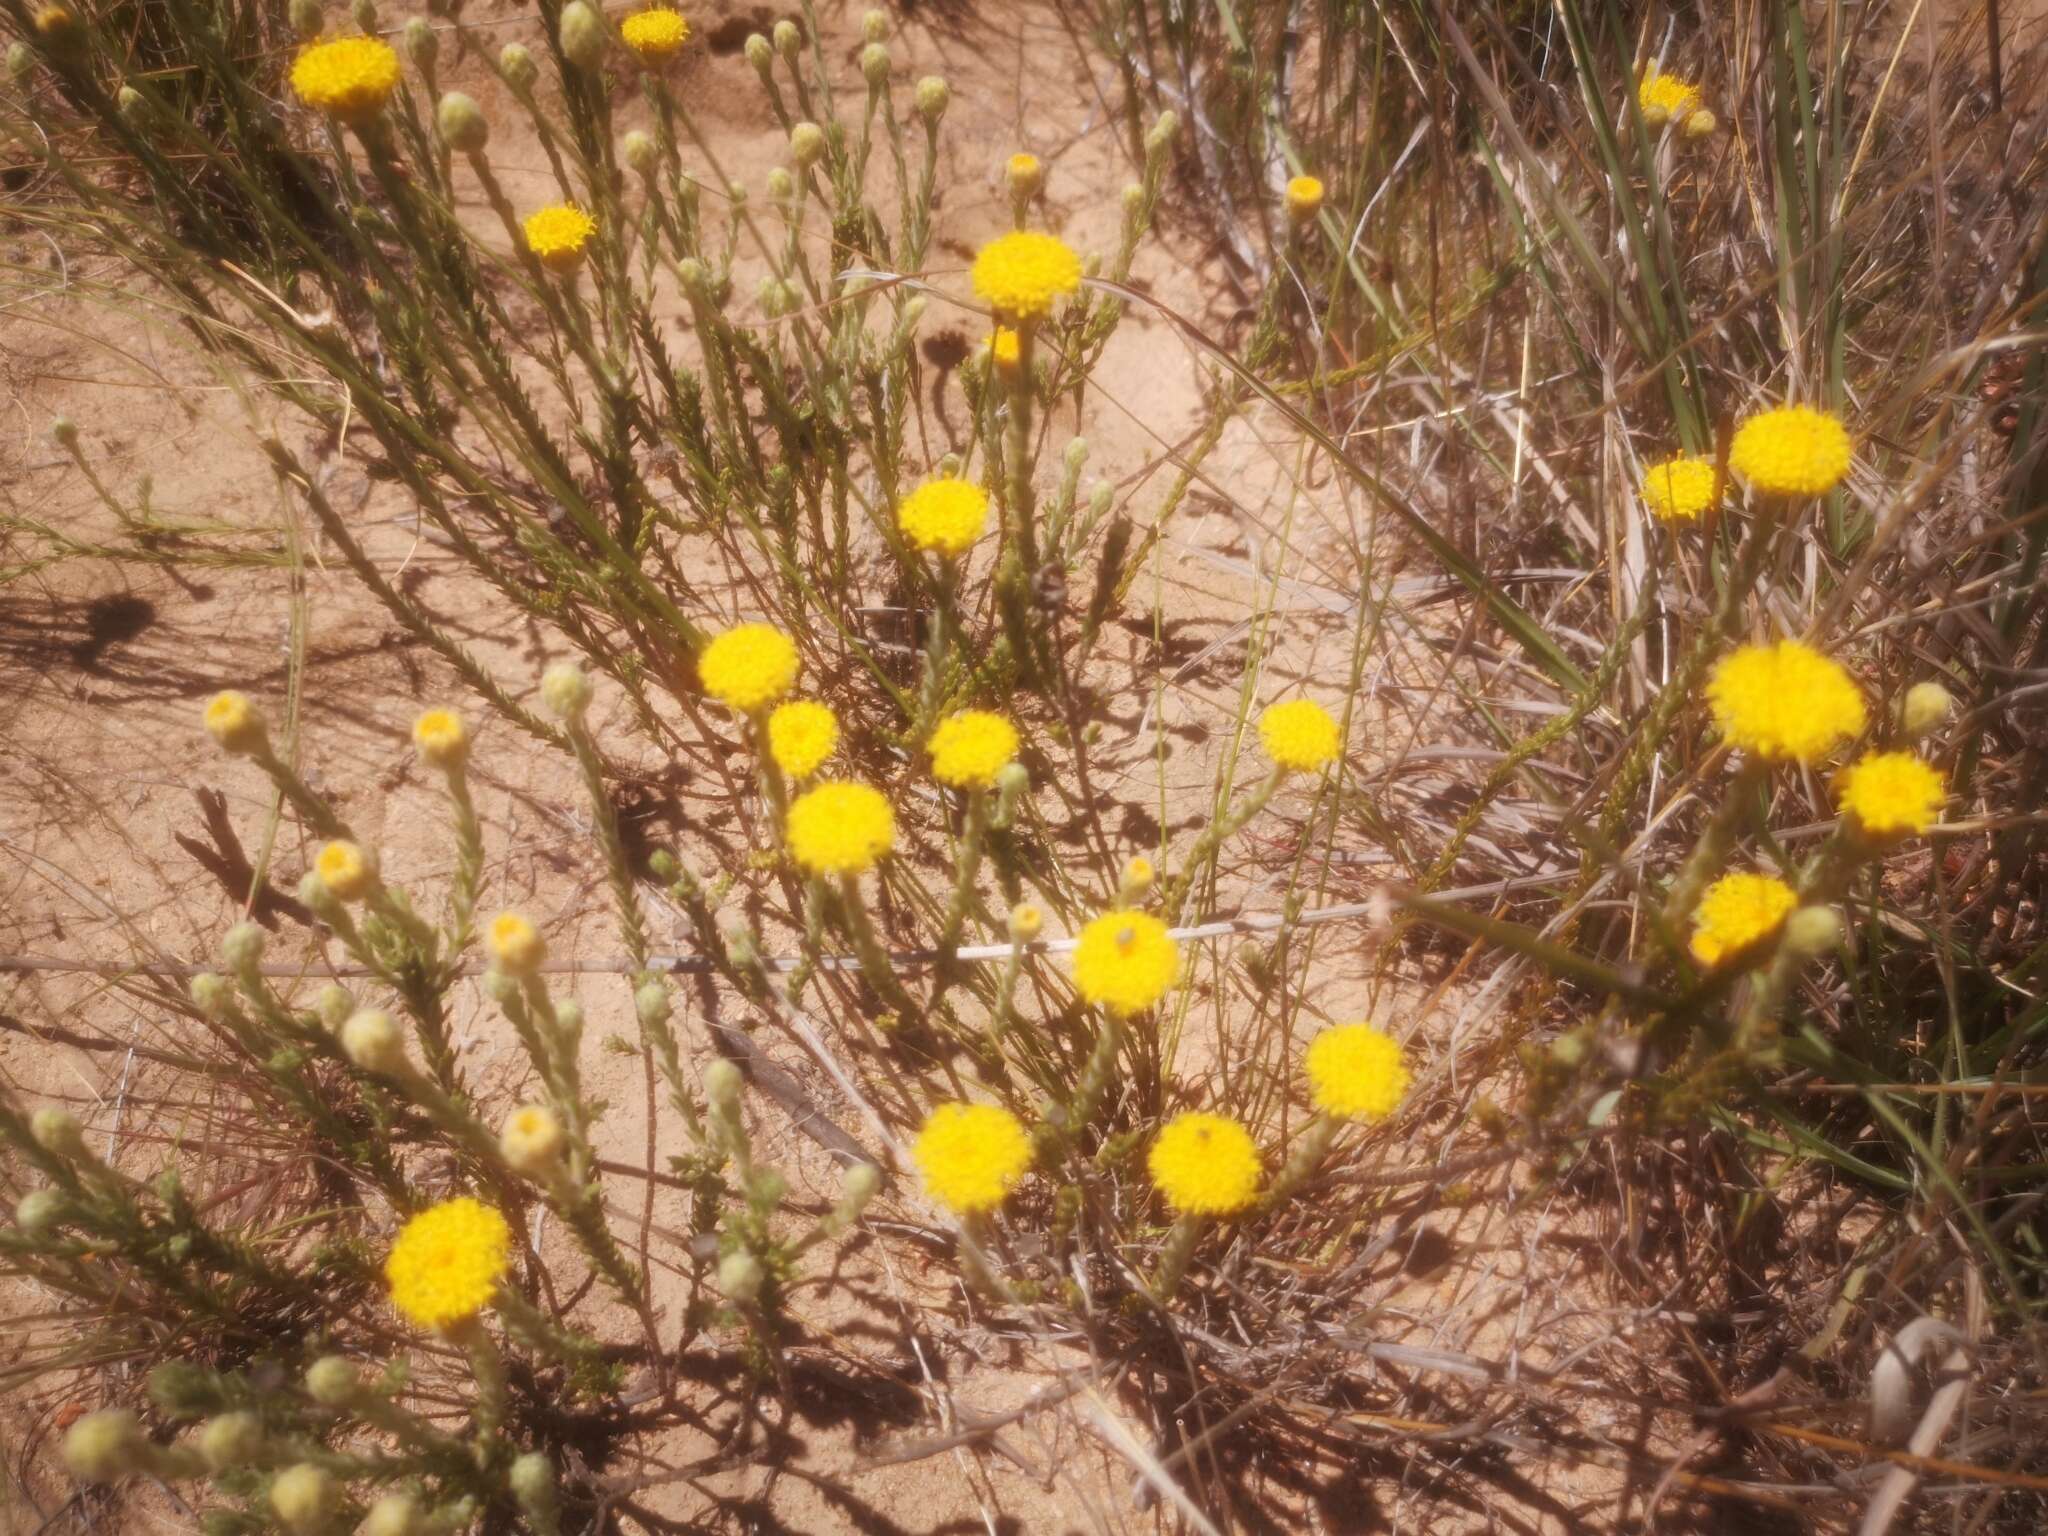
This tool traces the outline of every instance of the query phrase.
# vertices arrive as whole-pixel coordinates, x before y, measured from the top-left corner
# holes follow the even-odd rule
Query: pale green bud
[[[1089,451],[1089,445],[1086,437],[1077,437],[1071,440],[1064,451],[1064,460],[1068,473],[1078,475],[1085,464]]]
[[[879,91],[887,82],[891,67],[891,55],[885,44],[878,41],[866,44],[860,56],[860,67],[864,78],[871,89]]]
[[[1908,736],[1917,739],[1938,730],[1950,717],[1954,706],[1953,696],[1939,682],[1925,681],[1909,687],[1901,702],[1900,709],[1901,724]]]
[[[792,155],[799,167],[808,168],[816,164],[826,154],[827,142],[823,130],[815,123],[805,121],[795,124],[791,131],[790,140]]]
[[[708,271],[697,257],[686,257],[677,264],[676,270],[679,280],[686,292],[701,295],[708,289]]]
[[[720,1056],[708,1064],[701,1077],[707,1102],[715,1112],[729,1113],[736,1107],[742,1085],[742,1075],[736,1064]]]
[[[408,19],[403,29],[402,42],[406,55],[422,73],[431,71],[438,60],[440,45],[438,34],[425,17],[415,16]]]
[[[309,43],[317,40],[325,29],[325,19],[323,9],[318,0],[291,0],[288,10],[290,24],[295,35],[300,42]]]
[[[772,200],[785,203],[791,200],[795,193],[795,181],[787,169],[778,166],[770,170],[766,178],[767,190]]]
[[[70,1112],[55,1106],[46,1106],[35,1111],[30,1122],[31,1135],[37,1145],[52,1156],[67,1161],[76,1161],[88,1157],[82,1125]]]
[[[767,37],[757,32],[748,34],[745,40],[744,53],[747,60],[764,79],[768,79],[772,68],[773,54],[771,45]]]
[[[841,1195],[833,1213],[833,1223],[838,1230],[844,1230],[856,1221],[881,1187],[882,1171],[873,1163],[858,1162],[843,1170]]]
[[[1177,135],[1178,123],[1177,113],[1168,110],[1163,112],[1146,134],[1145,145],[1148,157],[1155,157],[1163,153]]]
[[[606,44],[606,36],[602,21],[586,0],[571,0],[560,12],[558,39],[563,55],[577,68],[587,71],[595,70],[602,62]]]
[[[49,431],[53,441],[67,451],[76,451],[79,440],[79,430],[75,422],[69,417],[60,415],[52,421]]]
[[[436,121],[440,137],[454,151],[468,155],[480,152],[488,141],[490,126],[480,106],[473,98],[462,92],[451,91],[443,94],[437,106]]]
[[[271,1484],[270,1505],[280,1524],[293,1533],[316,1533],[326,1525],[335,1510],[337,1490],[332,1476],[322,1468],[309,1463],[300,1463],[279,1473]]]
[[[324,1406],[337,1408],[345,1406],[360,1397],[363,1387],[362,1373],[354,1363],[339,1355],[328,1355],[316,1360],[307,1370],[305,1381],[307,1391],[314,1401]]]
[[[752,1170],[747,1186],[748,1196],[759,1206],[769,1208],[779,1205],[788,1193],[788,1182],[786,1176],[773,1167],[757,1167]]]
[[[887,13],[879,9],[869,9],[862,15],[861,28],[864,40],[869,43],[879,43],[885,40],[888,34],[889,20]]]
[[[247,920],[233,926],[223,938],[221,951],[224,960],[230,969],[238,973],[251,969],[260,964],[267,943],[267,934],[259,924]]]
[[[381,1010],[361,1010],[344,1022],[339,1039],[344,1053],[359,1070],[396,1078],[408,1077],[411,1067],[405,1034],[389,1014]]]
[[[207,1420],[197,1436],[199,1454],[210,1470],[218,1472],[249,1464],[261,1455],[265,1440],[263,1426],[256,1414],[245,1411],[220,1413]]]
[[[351,14],[359,29],[366,35],[373,35],[379,31],[379,16],[374,0],[353,0]]]
[[[11,78],[18,82],[24,80],[34,70],[37,60],[34,52],[25,42],[17,41],[9,46],[7,53],[7,67]]]
[[[667,987],[657,980],[649,980],[636,989],[634,996],[637,1017],[642,1024],[649,1027],[658,1027],[669,1019],[672,1009],[671,999]]]
[[[552,1525],[556,1499],[556,1476],[554,1466],[543,1453],[530,1452],[517,1458],[512,1464],[507,1474],[508,1484],[516,1500],[537,1524]]]
[[[14,1212],[17,1225],[29,1235],[40,1235],[54,1228],[64,1216],[68,1203],[62,1192],[52,1188],[45,1187],[29,1191],[18,1200]]]
[[[935,127],[946,112],[950,101],[950,90],[946,81],[941,77],[934,75],[921,78],[915,89],[915,106],[920,116],[928,127]]]
[[[347,989],[336,983],[325,984],[314,999],[314,1011],[324,1027],[331,1031],[338,1030],[355,1009],[354,999]]]
[[[621,157],[629,168],[643,177],[651,177],[659,166],[659,146],[654,137],[642,130],[634,129],[625,134],[621,141]]]
[[[87,1414],[76,1422],[67,1433],[62,1449],[63,1458],[72,1475],[86,1482],[112,1482],[136,1469],[146,1453],[146,1442],[135,1416],[125,1410],[111,1409]]]
[[[739,1251],[724,1256],[718,1267],[716,1281],[719,1291],[737,1304],[746,1305],[756,1301],[765,1281],[765,1273],[759,1261],[750,1253]]]
[[[426,1523],[417,1502],[409,1495],[402,1493],[390,1493],[379,1499],[371,1508],[357,1530],[356,1536],[425,1536]]]
[[[559,718],[573,721],[581,718],[591,701],[593,690],[591,683],[580,667],[571,662],[561,662],[548,668],[541,681],[541,695],[546,707]]]
[[[149,104],[146,98],[131,85],[123,84],[118,90],[116,98],[117,109],[125,121],[138,125],[147,121],[149,114]]]
[[[515,90],[522,91],[529,90],[538,78],[538,68],[529,51],[522,45],[515,42],[506,44],[501,50],[498,61],[501,74]]]
[[[793,63],[798,55],[802,42],[800,30],[793,21],[785,18],[776,22],[772,31],[773,43],[776,50],[785,60]]]
[[[188,985],[188,992],[194,1004],[206,1018],[216,1018],[224,1011],[232,997],[232,987],[226,978],[216,973],[202,973],[192,977]]]
[[[1842,941],[1844,929],[1841,917],[1834,908],[1825,906],[1808,906],[1796,910],[1786,919],[1783,931],[1783,944],[1795,954],[1812,957],[1830,953],[1838,949]]]
[[[1127,222],[1134,222],[1142,215],[1145,202],[1145,194],[1143,186],[1135,182],[1126,184],[1122,189],[1120,195],[1122,209]]]

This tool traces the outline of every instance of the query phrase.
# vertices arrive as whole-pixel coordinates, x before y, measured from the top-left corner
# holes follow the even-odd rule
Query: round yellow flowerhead
[[[564,275],[574,271],[582,261],[589,241],[597,229],[596,222],[588,213],[572,204],[558,204],[545,207],[528,216],[524,223],[524,236],[530,252],[549,270]]]
[[[1389,1117],[1403,1100],[1411,1080],[1400,1045],[1388,1034],[1363,1021],[1326,1028],[1309,1045],[1304,1064],[1315,1106],[1335,1118],[1371,1122]]]
[[[1159,1003],[1178,978],[1178,946],[1163,923],[1149,914],[1133,910],[1110,910],[1090,921],[1083,929],[1072,961],[1077,989],[1085,1001],[1120,1015],[1136,1014]]]
[[[368,895],[375,882],[374,863],[361,847],[350,841],[336,839],[323,844],[316,857],[315,868],[321,883],[336,899],[345,903],[357,901]]]
[[[1033,1158],[1032,1142],[1024,1126],[1009,1111],[990,1104],[944,1103],[933,1110],[913,1145],[912,1155],[929,1196],[956,1216],[994,1210],[1029,1169]]]
[[[1695,930],[1689,946],[1693,959],[1710,968],[1774,935],[1797,906],[1797,895],[1787,883],[1770,876],[1748,872],[1736,872],[1723,876],[1707,888],[1693,916]]]
[[[690,28],[685,18],[675,10],[664,7],[654,7],[628,16],[620,23],[620,36],[627,46],[643,63],[662,62],[677,53],[689,38]]]
[[[225,751],[235,755],[247,755],[260,750],[266,739],[266,726],[261,714],[245,694],[233,689],[214,694],[206,706],[203,717],[205,729]]]
[[[864,784],[840,781],[823,783],[794,800],[788,812],[787,839],[791,853],[803,868],[815,875],[857,875],[871,868],[894,847],[894,816],[882,793]]]
[[[813,774],[835,752],[839,738],[839,729],[835,715],[827,705],[811,700],[796,700],[777,705],[768,718],[769,753],[781,772],[791,780],[802,780]]]
[[[528,976],[538,971],[546,956],[546,941],[532,923],[520,913],[507,911],[492,919],[485,936],[486,948],[494,965],[501,971],[511,976]]]
[[[1001,770],[1015,759],[1019,745],[1018,732],[1004,716],[986,711],[966,710],[950,715],[937,726],[928,744],[935,777],[945,784],[960,789],[993,789]]]
[[[431,765],[449,769],[460,768],[466,760],[469,748],[469,741],[464,720],[452,710],[436,708],[422,713],[416,720],[412,734],[415,746],[421,758]]]
[[[1339,755],[1341,744],[1337,722],[1323,707],[1308,699],[1294,699],[1270,707],[1262,714],[1258,729],[1267,754],[1282,770],[1312,772],[1327,768]]]
[[[1716,468],[1712,461],[1686,456],[1678,456],[1652,466],[1645,471],[1642,486],[1643,499],[1657,517],[1664,522],[1692,521],[1716,503],[1718,489]]]
[[[799,668],[799,655],[792,639],[767,624],[751,623],[738,626],[714,638],[698,657],[698,675],[707,693],[737,711],[750,712],[766,708],[784,697],[795,683]]]
[[[986,529],[990,499],[980,486],[958,477],[943,476],[924,482],[903,498],[898,508],[899,527],[916,548],[952,558],[965,554]]]
[[[980,249],[972,266],[972,282],[977,295],[999,313],[1022,320],[1049,316],[1055,301],[1078,290],[1082,274],[1080,259],[1066,244],[1055,237],[1038,232],[1016,231],[996,238]]]
[[[1798,642],[1785,639],[1772,646],[1743,646],[1716,665],[1707,685],[1707,699],[1725,740],[1766,760],[1787,760],[1811,766],[1841,742],[1862,733],[1866,720],[1865,702],[1852,679],[1837,662]]]
[[[1700,94],[1696,87],[1680,78],[1651,69],[1643,78],[1639,87],[1638,104],[1645,123],[1653,127],[1660,127],[1668,122],[1691,112],[1699,104]]]
[[[1943,775],[1909,751],[1869,752],[1842,773],[1838,787],[1838,803],[1861,831],[1877,838],[1925,832],[1937,819],[1947,792]]]
[[[1177,1214],[1191,1216],[1221,1216],[1240,1212],[1255,1201],[1263,1166],[1250,1134],[1234,1120],[1209,1113],[1187,1112],[1176,1117],[1161,1130],[1148,1157],[1148,1174],[1166,1202]]]
[[[1295,221],[1304,223],[1315,218],[1322,207],[1325,197],[1325,187],[1322,181],[1314,176],[1300,175],[1290,179],[1286,185],[1285,196],[1289,214]]]
[[[305,105],[350,125],[364,124],[381,112],[400,83],[400,63],[396,51],[378,38],[356,36],[315,43],[299,51],[290,78],[295,93]]]
[[[469,1197],[460,1197],[433,1206],[410,1219],[400,1231],[385,1262],[384,1271],[395,1308],[405,1319],[422,1328],[440,1330],[467,1321],[490,1303],[509,1264],[512,1234],[501,1213]]]
[[[1769,495],[1801,498],[1821,496],[1834,489],[1846,475],[1851,461],[1852,442],[1842,422],[1830,413],[1802,406],[1787,406],[1761,412],[1740,422],[1731,440],[1728,459],[1733,470],[1758,491]]]

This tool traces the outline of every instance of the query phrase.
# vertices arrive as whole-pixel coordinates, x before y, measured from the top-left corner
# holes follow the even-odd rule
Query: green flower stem
[[[889,1008],[896,1012],[903,1023],[914,1022],[921,1010],[903,985],[865,907],[857,877],[849,874],[841,877],[839,889],[841,910],[865,980],[871,985]]]
[[[1223,811],[1204,829],[1191,849],[1181,872],[1166,889],[1162,897],[1162,914],[1169,927],[1177,924],[1192,890],[1213,865],[1223,843],[1270,803],[1286,775],[1287,770],[1275,765],[1265,778],[1237,808]]]
[[[1093,1120],[1114,1075],[1125,1034],[1126,1025],[1121,1015],[1102,1009],[1103,1024],[1072,1097],[1066,1104],[1050,1110],[1040,1130],[1056,1144],[1070,1145]]]
[[[1161,1306],[1169,1304],[1183,1277],[1202,1230],[1202,1218],[1192,1215],[1181,1215],[1175,1222],[1161,1251],[1156,1269],[1149,1285],[1150,1296]]]
[[[644,1279],[623,1255],[603,1215],[601,1196],[594,1186],[573,1181],[565,1169],[555,1169],[548,1178],[546,1186],[552,1203],[593,1264],[625,1302],[640,1314],[652,1337],[652,1321],[648,1311]]]
[[[508,1399],[508,1382],[504,1357],[480,1319],[473,1316],[447,1330],[448,1339],[463,1349],[469,1360],[478,1391],[474,1410],[477,1450],[480,1457],[487,1455],[505,1419]]]
[[[450,901],[449,943],[443,981],[451,980],[474,936],[474,914],[485,861],[485,852],[481,827],[463,768],[459,763],[448,768],[445,777],[454,818],[457,861]]]
[[[963,826],[957,849],[954,883],[937,946],[941,954],[941,982],[934,992],[931,1006],[935,1007],[944,984],[947,959],[960,942],[973,899],[990,819],[989,797],[986,790],[978,787],[968,790]]]
[[[1333,1143],[1341,1123],[1325,1112],[1318,1111],[1298,1133],[1293,1151],[1262,1197],[1261,1206],[1269,1209],[1279,1205],[1316,1171]]]
[[[1032,450],[1033,367],[1036,321],[1020,319],[1016,327],[1020,357],[1008,380],[1007,402],[1009,409],[1003,439],[1005,489],[1002,512],[1007,549],[998,571],[999,603],[1015,661],[1028,677],[1037,671],[1038,647],[1028,620],[1031,585],[1036,576],[1037,566]]]
[[[308,787],[295,770],[276,755],[266,736],[253,755],[254,760],[268,774],[279,791],[291,803],[303,822],[323,840],[353,840],[350,830],[323,798]]]
[[[515,1292],[501,1287],[494,1306],[509,1335],[532,1354],[572,1367],[596,1363],[602,1359],[604,1347],[598,1340],[563,1326]]]

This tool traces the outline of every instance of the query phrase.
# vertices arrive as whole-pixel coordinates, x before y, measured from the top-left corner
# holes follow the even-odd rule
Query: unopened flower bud
[[[1087,438],[1078,436],[1070,440],[1064,451],[1063,458],[1067,472],[1071,475],[1078,475],[1085,464],[1089,451],[1089,444]]]
[[[793,198],[795,191],[795,182],[789,171],[779,166],[770,170],[766,179],[767,190],[771,200],[784,204]]]
[[[915,106],[920,116],[928,127],[935,127],[947,111],[950,101],[950,89],[946,81],[941,77],[934,75],[921,78],[915,89]]]
[[[310,43],[318,39],[325,29],[324,12],[319,0],[291,0],[288,10],[289,21],[295,36],[302,43]]]
[[[541,693],[544,704],[557,717],[571,721],[580,719],[591,701],[594,690],[586,674],[573,662],[562,662],[549,667],[542,678]]]
[[[621,141],[621,157],[629,168],[643,177],[651,177],[659,166],[659,146],[655,138],[643,130],[635,129],[625,134]]]
[[[1826,906],[1809,906],[1797,909],[1786,919],[1783,931],[1783,942],[1786,948],[1799,955],[1813,957],[1833,952],[1841,945],[1844,930],[1842,919],[1834,908]]]
[[[452,150],[468,155],[478,153],[484,148],[489,136],[489,123],[480,106],[473,98],[463,92],[451,91],[442,95],[436,109],[436,123],[440,137]]]
[[[1145,191],[1141,184],[1133,182],[1125,185],[1121,190],[1120,199],[1123,212],[1127,222],[1135,222],[1142,214],[1145,202]]]
[[[379,13],[373,0],[353,0],[350,12],[360,31],[367,35],[375,35],[379,30]]]
[[[1289,216],[1297,224],[1307,224],[1317,217],[1325,202],[1325,187],[1321,179],[1302,174],[1289,180],[1285,189],[1285,200]]]
[[[11,78],[18,82],[25,80],[35,67],[36,59],[34,51],[24,42],[17,41],[9,45],[7,53],[7,67]]]
[[[878,43],[884,41],[888,35],[889,21],[887,13],[879,9],[872,8],[863,13],[861,27],[864,40],[869,43]]]
[[[232,997],[232,987],[226,978],[216,973],[207,972],[195,975],[188,984],[189,996],[202,1015],[210,1019],[219,1017]]]
[[[383,1010],[360,1010],[344,1022],[339,1037],[343,1053],[360,1070],[394,1078],[410,1076],[411,1067],[406,1036],[395,1020]]]
[[[214,695],[205,707],[203,718],[206,730],[224,750],[233,755],[251,755],[261,750],[267,739],[266,725],[260,712],[245,694],[234,690],[226,690]]]
[[[430,72],[437,62],[440,49],[439,35],[425,17],[413,16],[406,21],[402,34],[402,42],[406,55],[422,73]]]
[[[331,1031],[338,1029],[355,1010],[354,999],[348,990],[337,983],[330,982],[322,987],[314,999],[313,1010],[323,1026]]]
[[[79,31],[78,15],[67,5],[51,0],[36,9],[32,18],[35,30],[46,42],[57,44],[69,43]]]
[[[602,21],[586,0],[571,0],[560,12],[558,38],[563,55],[577,68],[587,71],[595,70],[603,60],[606,38]]]
[[[876,41],[865,45],[860,56],[860,67],[864,78],[871,89],[879,91],[887,82],[891,68],[891,56],[886,44]]]
[[[1009,157],[1005,172],[1013,201],[1020,203],[1027,202],[1039,193],[1044,183],[1044,167],[1038,156],[1020,152]]]
[[[742,1075],[736,1064],[720,1056],[708,1064],[702,1075],[702,1083],[707,1103],[715,1112],[730,1113],[737,1105],[742,1084]]]
[[[210,1470],[220,1472],[248,1464],[261,1455],[265,1438],[261,1421],[253,1412],[232,1411],[215,1415],[207,1420],[196,1438],[200,1456]]]
[[[422,1536],[428,1528],[417,1501],[406,1493],[386,1494],[372,1506],[357,1530],[356,1536]]]
[[[1954,701],[1949,691],[1937,681],[1923,681],[1908,689],[1900,703],[1900,718],[1903,729],[1910,738],[1918,739],[1932,733],[1946,723],[1953,711]]]
[[[1711,136],[1718,128],[1718,120],[1714,113],[1705,109],[1697,109],[1686,116],[1681,126],[1681,132],[1686,138],[1696,140]]]
[[[287,1532],[297,1533],[318,1533],[329,1521],[336,1503],[336,1486],[332,1477],[326,1470],[310,1463],[301,1463],[284,1470],[273,1479],[270,1492],[271,1509]]]
[[[1132,906],[1143,900],[1153,885],[1155,878],[1154,866],[1150,860],[1142,856],[1134,856],[1126,864],[1121,872],[1118,901],[1118,906]]]
[[[794,21],[786,18],[776,22],[772,31],[773,44],[777,52],[787,61],[794,63],[801,46],[801,33]]]
[[[1019,903],[1011,909],[1008,918],[1008,930],[1013,942],[1028,943],[1039,937],[1044,925],[1044,914],[1039,906],[1029,903]]]
[[[361,901],[371,893],[377,882],[373,856],[357,844],[344,838],[326,842],[316,855],[315,868],[326,888],[336,900],[346,903]]]
[[[73,1114],[57,1106],[46,1106],[35,1111],[30,1122],[31,1135],[38,1146],[54,1157],[67,1161],[76,1161],[88,1157],[82,1126]]]
[[[724,931],[727,958],[735,968],[743,971],[753,969],[759,962],[759,948],[752,929],[743,920],[731,924]]]
[[[744,56],[765,81],[769,76],[772,66],[773,54],[771,44],[766,36],[757,32],[747,35],[744,45]]]
[[[486,947],[493,963],[499,970],[513,977],[525,977],[536,973],[545,959],[546,947],[545,940],[531,922],[517,912],[505,912],[493,919],[485,935]]]
[[[78,1420],[67,1433],[62,1449],[63,1458],[72,1475],[87,1482],[112,1482],[137,1469],[147,1446],[140,1426],[132,1413],[112,1408],[88,1414]]]
[[[297,888],[297,895],[300,903],[325,918],[331,913],[339,913],[340,907],[318,874],[317,870],[308,870],[302,877]]]
[[[1177,114],[1168,109],[1162,113],[1145,136],[1145,147],[1149,157],[1155,157],[1163,153],[1177,135],[1178,123]]]
[[[315,1402],[328,1407],[343,1407],[359,1397],[363,1388],[362,1373],[354,1363],[339,1355],[327,1355],[317,1360],[306,1370],[305,1383],[308,1394]]]
[[[500,73],[516,91],[529,90],[538,78],[538,68],[529,51],[521,44],[514,42],[505,45],[501,50],[498,61]]]
[[[119,114],[132,125],[138,125],[147,121],[149,114],[149,102],[134,86],[123,84],[117,92],[116,103]]]
[[[538,1529],[552,1528],[555,1522],[553,1516],[556,1503],[556,1476],[554,1466],[543,1453],[529,1452],[515,1459],[507,1474],[508,1484],[516,1500]]]
[[[516,1003],[521,993],[521,985],[517,979],[498,970],[487,970],[482,980],[483,989],[490,998],[502,1007],[510,1007]]]
[[[636,1015],[643,1026],[655,1028],[666,1022],[672,1014],[672,1004],[667,987],[657,980],[649,980],[636,989],[634,996]]]
[[[827,143],[823,130],[815,123],[804,121],[794,125],[789,136],[792,155],[799,167],[808,169],[822,159],[826,151]]]
[[[222,957],[229,968],[238,973],[251,969],[260,964],[267,942],[267,934],[260,925],[251,921],[243,921],[232,926],[223,938],[221,948]]]
[[[29,1191],[18,1200],[14,1214],[17,1225],[29,1235],[40,1235],[52,1229],[63,1218],[68,1202],[60,1190],[44,1187]]]
[[[862,1161],[850,1165],[843,1172],[840,1199],[833,1212],[836,1225],[843,1230],[857,1220],[881,1187],[882,1177],[880,1169],[873,1163]]]
[[[526,1105],[514,1110],[502,1127],[499,1145],[507,1164],[515,1173],[539,1181],[558,1165],[565,1139],[560,1120],[544,1105]]]
[[[581,1004],[573,998],[563,998],[554,1003],[555,1020],[560,1033],[566,1038],[573,1039],[581,1034],[584,1022],[584,1012]]]
[[[717,1270],[716,1281],[719,1291],[737,1304],[745,1305],[754,1302],[758,1298],[765,1280],[765,1273],[759,1261],[751,1253],[739,1251],[727,1255],[721,1260]]]

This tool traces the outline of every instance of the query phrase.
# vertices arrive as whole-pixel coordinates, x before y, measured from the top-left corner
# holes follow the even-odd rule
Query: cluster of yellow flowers
[[[1831,412],[1790,404],[1754,413],[1739,423],[1729,444],[1728,467],[1759,494],[1776,498],[1807,499],[1826,495],[1842,482],[1851,466],[1854,446],[1845,425]],[[1682,455],[1653,464],[1644,473],[1640,492],[1651,511],[1664,522],[1692,521],[1714,505],[1721,493],[1720,477],[1713,461]]]

